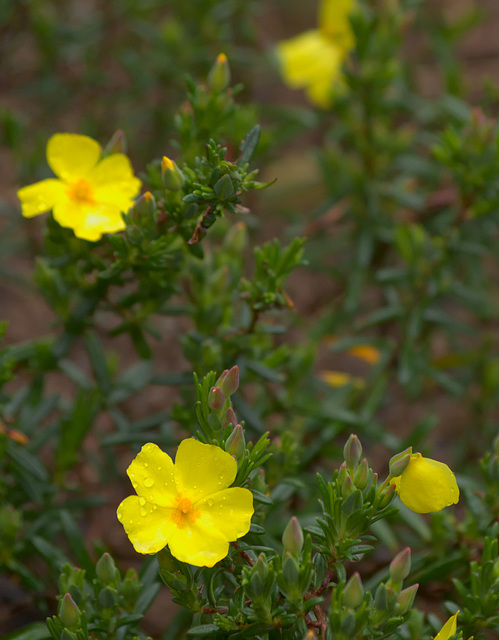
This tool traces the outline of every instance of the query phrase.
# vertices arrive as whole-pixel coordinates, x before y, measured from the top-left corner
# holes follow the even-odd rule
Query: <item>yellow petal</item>
[[[47,160],[49,165],[56,175],[63,180],[71,182],[84,177],[95,167],[101,155],[101,149],[99,144],[91,138],[83,135],[62,133],[53,135],[49,140],[47,146]]]
[[[67,200],[65,195],[66,187],[60,180],[54,179],[48,179],[19,189],[17,193],[22,205],[22,215],[25,217],[32,217],[45,212],[53,208],[55,204],[61,200]]]
[[[98,203],[78,202],[67,198],[66,202],[62,202],[55,205],[53,212],[54,218],[61,226],[72,229],[77,237],[91,241],[95,241],[100,239],[103,233],[113,233],[121,230],[125,228],[125,224],[122,218],[119,208],[103,203]]]
[[[397,490],[401,500],[407,507],[418,513],[436,512],[452,504],[456,504],[459,499],[459,490],[453,473],[446,464],[425,457],[417,453],[412,455],[408,466],[401,475]]]
[[[197,566],[204,566],[211,567],[217,562],[224,558],[228,553],[229,546],[227,538],[215,529],[204,525],[199,518],[196,522],[185,527],[176,529],[169,540],[169,547],[173,556],[179,560]]]
[[[145,554],[156,553],[165,547],[176,528],[171,519],[171,509],[163,508],[149,502],[144,497],[130,496],[122,501],[117,510],[117,516],[136,551]]]
[[[349,16],[352,12],[354,7],[354,0],[323,0],[319,10],[319,28],[323,34],[333,40],[337,45],[346,50],[350,50],[354,42],[354,38],[350,23]]]
[[[206,527],[215,529],[223,535],[228,541],[233,541],[245,535],[249,530],[251,522],[251,518],[254,512],[253,503],[253,494],[247,489],[238,487],[234,487],[220,491],[209,496],[200,501],[196,505],[200,519],[199,523]]]
[[[173,464],[172,459],[154,443],[146,443],[127,469],[127,473],[138,496],[143,497],[148,501],[162,507],[174,507],[177,494],[175,486]]]
[[[235,479],[237,472],[237,463],[231,455],[214,445],[204,444],[192,438],[180,442],[175,460],[175,481],[178,492],[191,500],[193,504],[205,497],[227,488]]]
[[[126,212],[133,205],[133,199],[139,192],[141,185],[141,181],[133,175],[133,170],[129,159],[123,154],[114,154],[105,158],[94,167],[90,172],[87,177],[92,189],[95,199],[100,202],[110,203],[118,207],[121,211]]]
[[[380,351],[375,347],[371,345],[356,345],[347,350],[349,354],[363,360],[369,364],[378,364],[380,357]]]
[[[74,228],[74,232],[77,237],[90,241],[96,241],[100,239],[104,233],[114,233],[123,230],[126,226],[121,214],[120,208],[114,205],[103,203],[99,203],[94,207],[85,211],[80,221]]]
[[[276,52],[280,62],[282,75],[285,83],[292,88],[302,88],[306,89],[308,97],[315,103],[322,107],[328,107],[332,101],[332,92],[334,83],[341,77],[341,65],[344,57],[341,49],[333,42],[323,36],[319,30],[309,30],[294,38],[278,43],[276,47]]]
[[[457,624],[457,616],[459,612],[458,610],[453,616],[451,616],[443,626],[439,633],[435,636],[434,640],[449,640],[449,638],[456,634]]]

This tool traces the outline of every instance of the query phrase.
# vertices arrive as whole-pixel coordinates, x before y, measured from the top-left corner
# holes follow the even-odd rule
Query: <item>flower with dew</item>
[[[76,134],[60,133],[52,136],[47,143],[47,161],[57,178],[50,178],[20,189],[18,195],[22,205],[22,216],[32,217],[52,209],[54,218],[61,226],[73,229],[76,236],[89,241],[98,241],[104,233],[112,233],[125,229],[125,223],[121,214],[129,209],[140,189],[141,183],[134,175],[129,159],[123,153],[115,153],[103,158],[100,145],[90,137]]]
[[[456,634],[457,626],[457,618],[459,611],[458,611],[452,616],[451,616],[443,626],[440,631],[434,639],[435,640],[447,640]]]
[[[407,465],[400,475],[392,478],[391,483],[395,485],[396,490],[402,502],[411,510],[418,513],[436,512],[459,501],[459,491],[454,474],[446,464],[424,457],[419,453],[411,454]]]
[[[136,551],[145,554],[156,553],[168,545],[173,556],[179,560],[193,565],[211,567],[227,555],[230,542],[245,535],[249,530],[253,513],[253,495],[248,489],[230,486],[236,477],[237,463],[231,455],[215,445],[204,444],[190,437],[179,444],[174,464],[171,458],[156,445],[152,443],[145,444],[128,468],[127,472],[137,495],[125,498],[118,507],[117,515]]]
[[[310,101],[320,107],[327,108],[332,104],[334,87],[342,84],[341,66],[354,44],[354,37],[348,17],[353,10],[354,0],[322,0],[319,10],[318,29],[308,30],[293,38],[277,43],[276,51],[284,82],[290,87],[296,89],[304,89]]]

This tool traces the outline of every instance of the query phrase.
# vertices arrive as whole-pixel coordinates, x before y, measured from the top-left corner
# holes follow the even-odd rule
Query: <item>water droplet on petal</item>
[[[144,467],[146,467],[146,469],[149,465],[149,463],[148,462],[144,462]]]
[[[142,496],[139,498],[139,502],[142,507],[146,502],[146,499]]]
[[[143,507],[141,507],[139,511],[141,516],[144,517],[147,515],[147,510]]]
[[[154,482],[153,478],[150,477],[146,477],[144,480],[144,485],[149,488],[153,486]]]
[[[208,499],[207,503],[209,507],[212,507],[214,503],[213,499],[209,498],[211,499]]]

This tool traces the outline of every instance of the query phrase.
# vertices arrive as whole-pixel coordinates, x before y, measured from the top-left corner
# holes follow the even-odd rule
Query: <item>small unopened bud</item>
[[[127,150],[127,146],[125,134],[123,130],[119,129],[114,133],[104,149],[103,154],[105,156],[117,153],[125,154]]]
[[[100,592],[98,596],[98,600],[100,604],[103,608],[112,608],[116,603],[116,591],[110,587],[106,585]]]
[[[161,163],[162,179],[163,185],[166,190],[173,191],[178,191],[183,188],[185,181],[182,173],[174,161],[165,156],[164,156]]]
[[[407,547],[396,555],[390,564],[390,578],[393,583],[402,583],[405,578],[409,575],[411,567],[411,551],[409,547]]]
[[[218,383],[226,397],[230,397],[238,389],[239,385],[239,370],[237,364],[229,370],[225,370],[220,377]]]
[[[345,463],[342,463],[342,464],[339,469],[338,480],[341,486],[342,485],[343,485],[346,480],[350,477]]]
[[[343,450],[344,456],[345,461],[348,467],[356,467],[361,457],[362,453],[362,446],[359,439],[355,434],[351,434],[348,439],[345,445]]]
[[[304,541],[304,536],[303,531],[298,519],[294,515],[290,520],[283,533],[282,540],[285,551],[297,556],[299,555],[303,547]]]
[[[110,554],[106,552],[102,556],[99,560],[96,565],[96,575],[103,583],[108,584],[114,581],[116,577],[116,566],[114,560]]]
[[[390,476],[397,477],[401,475],[405,470],[409,464],[411,458],[412,452],[412,447],[411,447],[395,455],[390,459],[389,464],[389,468]]]
[[[385,488],[381,494],[379,498],[379,504],[378,508],[381,509],[385,507],[390,504],[393,499],[395,494],[396,494],[396,490],[395,485],[392,484]]]
[[[225,443],[225,450],[230,454],[237,458],[241,457],[245,453],[246,445],[243,428],[240,424],[238,424],[227,439]]]
[[[211,90],[215,92],[222,92],[229,86],[231,77],[230,68],[227,57],[224,53],[220,53],[217,57],[215,62],[208,75],[208,85]]]
[[[226,428],[229,424],[233,426],[234,427],[238,424],[236,415],[232,407],[228,407],[222,419],[222,428]]]
[[[356,488],[350,476],[348,476],[341,486],[341,491],[342,497],[346,499],[349,496],[355,491],[356,491]]]
[[[61,600],[58,615],[60,622],[66,627],[73,629],[77,627],[80,621],[81,617],[79,609],[69,593],[66,593]]]
[[[357,488],[361,490],[365,489],[369,481],[369,466],[366,458],[364,458],[358,466],[355,472],[354,477],[354,483]]]
[[[210,408],[214,411],[220,411],[223,407],[225,403],[226,399],[225,395],[219,387],[211,387],[208,398],[208,404]]]
[[[150,192],[146,192],[138,198],[135,202],[132,209],[132,217],[135,223],[146,222],[155,219],[156,208],[156,204],[154,196]]]
[[[389,603],[391,594],[393,594],[393,590],[382,583],[378,587],[375,594],[374,601],[375,605],[378,610],[387,610],[389,607]]]
[[[397,600],[399,607],[398,614],[403,615],[406,613],[412,608],[419,585],[415,584],[401,591],[398,595]]]
[[[348,581],[343,591],[343,604],[347,607],[354,609],[358,607],[362,603],[364,596],[364,589],[361,578],[358,572],[355,572]]]

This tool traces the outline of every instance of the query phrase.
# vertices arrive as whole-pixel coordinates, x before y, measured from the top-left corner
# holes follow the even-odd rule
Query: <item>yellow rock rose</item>
[[[413,511],[420,513],[436,512],[459,501],[459,491],[454,474],[446,464],[424,457],[419,452],[411,455],[409,463],[400,476],[394,477],[391,481],[395,486],[402,502]]]
[[[53,135],[49,140],[47,146],[47,161],[57,178],[50,178],[20,189],[18,195],[22,205],[22,216],[32,217],[52,209],[54,218],[61,226],[73,229],[76,236],[89,241],[99,240],[103,233],[112,233],[124,229],[125,225],[121,213],[127,211],[133,205],[133,199],[139,191],[141,184],[140,180],[134,177],[129,159],[123,154],[116,153],[101,159],[101,147],[94,139],[83,135],[62,133]]]
[[[127,471],[137,495],[128,497],[118,506],[117,515],[136,551],[145,554],[156,553],[168,545],[173,556],[183,562],[198,566],[212,566],[228,554],[229,542],[241,537],[248,532],[254,511],[252,493],[247,489],[239,487],[228,488],[236,477],[237,463],[231,455],[214,445],[204,444],[192,438],[181,441],[174,461],[155,444],[149,443],[145,445],[130,465]]]
[[[341,83],[341,67],[345,58],[354,45],[354,39],[349,20],[354,4],[353,0],[323,0],[319,9],[319,28],[307,31],[291,39],[277,43],[276,51],[284,81],[290,88],[304,89],[310,101],[320,107],[327,108],[332,104],[334,86]]]

